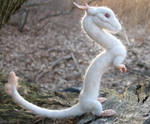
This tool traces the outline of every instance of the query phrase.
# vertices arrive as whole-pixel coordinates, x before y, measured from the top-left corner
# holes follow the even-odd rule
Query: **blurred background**
[[[17,75],[25,79],[26,81],[38,84],[42,89],[50,90],[63,89],[69,87],[82,86],[82,78],[86,69],[93,58],[103,50],[103,48],[88,38],[82,29],[80,21],[84,13],[84,12],[74,7],[72,3],[74,1],[82,5],[87,3],[91,6],[107,6],[113,10],[119,19],[124,28],[123,35],[116,35],[126,46],[128,51],[128,55],[125,62],[128,72],[121,75],[113,67],[106,73],[104,75],[102,79],[101,87],[114,89],[118,92],[123,92],[128,84],[136,84],[145,78],[150,76],[150,18],[150,0],[10,0],[0,0],[0,25],[1,26],[0,33],[0,70],[8,74],[11,70],[15,71]]]

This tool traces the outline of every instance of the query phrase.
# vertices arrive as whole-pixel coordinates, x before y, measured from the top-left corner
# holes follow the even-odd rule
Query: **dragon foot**
[[[103,102],[107,101],[107,98],[103,97],[101,97],[97,99],[100,103],[105,103]]]
[[[116,111],[112,110],[113,109],[109,109],[107,110],[101,111],[103,112],[99,115],[102,117],[109,117],[113,116],[117,114]]]

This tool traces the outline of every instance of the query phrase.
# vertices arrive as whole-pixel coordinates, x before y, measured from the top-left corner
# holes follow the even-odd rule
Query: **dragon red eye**
[[[105,13],[105,17],[108,18],[110,18],[110,15],[107,13]]]

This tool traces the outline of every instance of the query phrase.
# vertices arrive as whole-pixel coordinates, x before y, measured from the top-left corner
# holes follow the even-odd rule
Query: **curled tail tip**
[[[13,72],[10,72],[8,79],[8,83],[6,83],[4,89],[5,87],[5,92],[9,95],[11,96],[13,94],[14,90],[14,88],[17,88],[18,84],[18,79],[20,79],[16,76],[15,72],[11,71]]]
[[[15,81],[16,74],[14,73],[16,72],[10,72],[8,79],[8,83],[11,83]]]
[[[16,76],[15,72],[11,71],[9,75],[8,82],[9,83],[17,84],[16,83],[18,82],[19,78],[19,77]]]
[[[16,75],[14,71],[13,71],[11,71],[9,75],[9,78],[17,76]]]

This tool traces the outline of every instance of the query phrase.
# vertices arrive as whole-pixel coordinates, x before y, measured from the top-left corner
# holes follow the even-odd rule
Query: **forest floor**
[[[19,31],[17,23],[12,19],[17,17],[14,15],[8,24],[3,27],[0,31],[0,69],[1,69],[8,74],[12,70],[16,72],[18,76],[23,78],[28,81],[36,83],[46,90],[65,89],[63,88],[81,86],[83,81],[83,77],[86,70],[92,60],[97,55],[103,51],[102,47],[97,44],[87,37],[83,30],[82,30],[80,21],[84,13],[80,12],[79,10],[73,9],[70,13],[57,16],[52,16],[46,17],[50,10],[46,10],[43,14],[43,11],[36,8],[29,12],[26,25],[24,27],[22,32]],[[128,70],[125,74],[121,74],[112,66],[104,75],[101,82],[101,88],[110,88],[115,89],[119,92],[123,92],[126,86],[130,84],[136,84],[143,80],[146,77],[150,76],[150,36],[147,35],[143,27],[139,25],[138,29],[133,29],[128,26],[126,28],[130,43],[129,45],[126,40],[122,36],[118,36],[126,46],[128,53],[127,59],[125,61]]]

